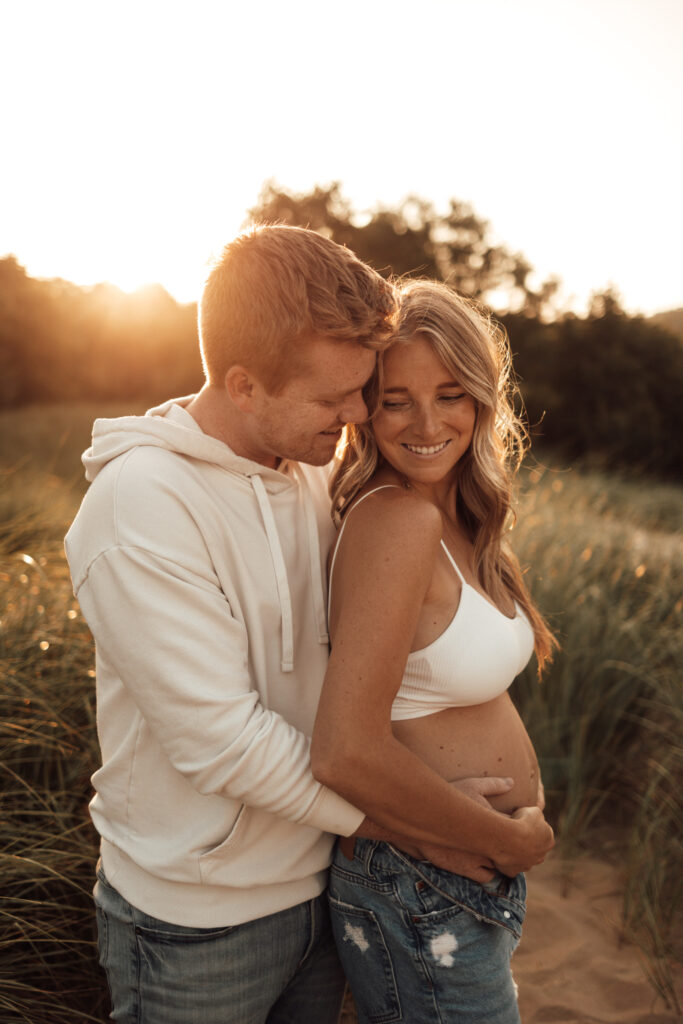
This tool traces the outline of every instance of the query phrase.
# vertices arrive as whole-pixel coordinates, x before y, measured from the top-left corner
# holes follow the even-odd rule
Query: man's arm
[[[416,844],[407,840],[405,836],[394,834],[366,817],[352,837],[376,839],[388,842],[407,853],[420,859],[428,860],[437,866],[480,882],[490,881],[496,869],[490,858],[469,851],[450,848],[428,843]],[[489,807],[488,797],[503,795],[513,787],[513,779],[486,776],[478,778],[465,779],[452,783],[466,795],[483,806]]]
[[[115,547],[104,552],[94,561],[76,595],[104,660],[112,667],[174,767],[202,794],[224,795],[296,822],[327,831],[353,832],[364,816],[356,808],[315,780],[311,774],[308,738],[278,714],[262,706],[248,671],[246,631],[232,615],[228,602],[207,567],[192,568],[137,547]]]

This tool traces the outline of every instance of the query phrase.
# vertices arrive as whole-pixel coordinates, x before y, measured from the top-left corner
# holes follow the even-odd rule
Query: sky
[[[683,121],[682,0],[347,0],[341,5],[318,0],[194,0],[187,2],[140,0],[0,1],[0,256],[13,253],[32,276],[65,278],[81,285],[108,280],[127,290],[158,281],[182,302],[197,299],[209,258],[239,231],[265,180],[301,192],[336,181],[359,214],[416,193],[445,213],[450,197],[470,203],[498,241],[527,257],[540,281],[557,274],[566,307],[584,311],[591,293],[613,285],[630,313],[647,313],[683,306]]]

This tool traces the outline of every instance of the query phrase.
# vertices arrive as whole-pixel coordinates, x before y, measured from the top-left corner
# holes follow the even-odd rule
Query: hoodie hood
[[[271,499],[277,500],[278,493],[298,486],[301,493],[306,530],[311,582],[319,644],[329,643],[326,615],[325,584],[315,506],[304,470],[298,463],[283,461],[276,470],[235,454],[224,442],[204,433],[186,410],[194,395],[168,401],[147,411],[143,416],[127,416],[109,419],[98,419],[94,422],[91,447],[82,455],[86,478],[91,483],[106,465],[135,448],[145,446],[160,448],[194,459],[206,462],[242,477],[250,484],[258,507],[272,560],[281,612],[281,667],[283,672],[292,672],[294,667],[294,624],[289,582],[279,534]]]
[[[91,483],[105,465],[136,447],[149,446],[160,448],[213,464],[244,477],[259,475],[268,491],[275,491],[291,486],[291,480],[283,472],[289,464],[283,462],[277,471],[236,454],[225,443],[203,432],[185,408],[196,396],[190,395],[168,401],[147,411],[143,416],[128,416],[95,420],[92,433],[92,443],[82,456],[86,479]]]

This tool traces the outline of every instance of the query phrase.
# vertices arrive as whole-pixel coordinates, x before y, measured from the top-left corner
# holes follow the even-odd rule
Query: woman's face
[[[412,483],[433,486],[445,481],[450,482],[457,464],[471,443],[476,417],[476,404],[441,361],[427,341],[419,337],[406,344],[395,344],[384,355],[384,390],[381,406],[371,422],[378,449],[387,462]]]

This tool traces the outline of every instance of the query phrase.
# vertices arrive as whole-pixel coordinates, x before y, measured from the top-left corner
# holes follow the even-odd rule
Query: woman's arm
[[[394,738],[391,728],[391,705],[399,687],[424,600],[431,581],[440,543],[442,525],[439,510],[413,493],[394,489],[381,492],[353,512],[335,568],[332,621],[333,646],[317,716],[311,751],[313,774],[389,831],[415,842],[467,851],[492,861],[504,872],[512,875],[541,861],[553,844],[552,832],[538,808],[523,808],[510,818],[474,802],[440,776]]]

